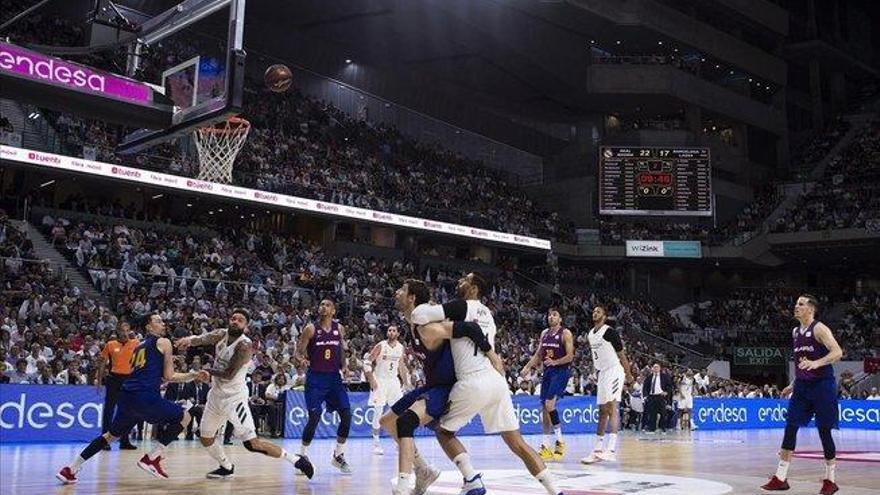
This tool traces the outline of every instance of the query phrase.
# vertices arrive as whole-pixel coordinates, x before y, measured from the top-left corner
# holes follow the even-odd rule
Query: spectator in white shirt
[[[876,387],[872,387],[870,395],[865,399],[870,400],[880,400],[880,393],[878,393],[878,388]]]
[[[31,353],[27,356],[26,361],[27,362],[26,373],[30,375],[36,375],[38,371],[38,367],[37,366],[38,362],[47,362],[46,358],[42,355],[41,351],[41,347],[39,343],[34,343],[31,348]]]

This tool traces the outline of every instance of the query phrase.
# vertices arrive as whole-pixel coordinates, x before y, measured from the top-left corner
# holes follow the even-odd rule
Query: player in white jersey
[[[593,310],[592,317],[594,325],[588,334],[588,341],[590,345],[593,362],[598,374],[597,393],[597,404],[600,408],[597,429],[597,434],[591,454],[580,461],[585,464],[589,464],[601,461],[616,461],[617,436],[619,429],[618,404],[621,399],[624,386],[632,381],[630,366],[620,337],[617,331],[606,324],[607,318],[607,309],[598,304]],[[608,437],[607,445],[603,446],[605,430],[609,422],[611,431]]]
[[[692,370],[688,369],[682,377],[679,386],[679,394],[680,426],[681,430],[691,430],[693,426],[692,414],[693,404],[694,379]]]
[[[465,477],[461,495],[480,495],[486,493],[481,474],[477,473],[471,465],[470,457],[454,434],[479,414],[485,434],[499,433],[512,452],[522,459],[529,471],[543,486],[550,495],[559,495],[552,475],[536,451],[526,443],[519,430],[519,421],[515,412],[500,357],[492,350],[485,353],[477,351],[472,341],[465,339],[451,339],[451,347],[457,380],[450,393],[448,412],[441,417],[436,433],[438,440],[449,458],[454,462]],[[491,311],[479,301],[487,286],[486,280],[478,273],[470,273],[459,280],[457,291],[461,298],[442,305],[421,304],[412,313],[412,323],[419,325],[446,320],[477,322],[493,348],[497,329]]]
[[[313,466],[307,457],[289,453],[274,443],[258,438],[248,402],[248,389],[245,381],[253,350],[251,340],[246,336],[250,314],[245,309],[237,308],[232,311],[227,329],[220,329],[206,334],[179,339],[176,344],[179,350],[184,351],[191,346],[215,345],[215,365],[208,371],[213,377],[199,428],[201,442],[211,456],[221,464],[219,468],[207,474],[208,479],[225,479],[234,477],[234,466],[226,456],[221,442],[214,442],[218,431],[229,422],[234,426],[234,435],[241,440],[248,451],[260,453],[275,458],[282,458],[292,464],[297,471],[311,478],[314,472]]]
[[[380,426],[380,421],[386,405],[391,406],[402,397],[402,384],[408,384],[408,375],[404,360],[404,346],[399,340],[399,331],[397,326],[391,324],[386,331],[386,339],[376,344],[368,354],[365,364],[364,370],[371,389],[368,403],[373,409],[372,429],[373,441],[373,454],[378,455],[385,454],[379,442]]]

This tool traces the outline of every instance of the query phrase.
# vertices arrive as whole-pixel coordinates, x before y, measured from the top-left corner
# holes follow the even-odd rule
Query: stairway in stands
[[[94,300],[100,305],[110,307],[109,303],[105,296],[98,291],[93,285],[73,263],[53,246],[46,238],[41,231],[31,224],[23,221],[12,221],[13,225],[26,233],[33,243],[35,258],[48,260],[54,266],[59,268],[70,283],[79,288],[83,296]]]
[[[850,128],[822,159],[818,161],[808,174],[809,180],[802,182],[793,183],[782,186],[782,191],[785,197],[767,217],[764,222],[765,228],[772,228],[778,218],[782,216],[793,207],[801,196],[812,191],[816,184],[823,176],[826,168],[835,157],[849,146],[862,129],[871,122],[872,114],[860,114],[856,115],[845,116],[844,119],[850,123]]]

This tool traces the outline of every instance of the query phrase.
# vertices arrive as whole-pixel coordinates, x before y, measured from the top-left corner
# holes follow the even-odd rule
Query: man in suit
[[[656,363],[652,367],[652,373],[644,380],[642,394],[645,401],[645,417],[647,418],[646,433],[653,434],[657,428],[658,420],[662,430],[665,434],[666,423],[664,422],[667,403],[671,397],[673,387],[672,378],[667,374],[662,372],[660,364]]]
[[[196,421],[190,423],[187,428],[186,433],[186,440],[193,440],[193,423],[197,422],[201,425],[202,416],[207,399],[207,395],[210,388],[210,384],[201,382],[198,383],[190,382],[183,385],[181,393],[181,399],[187,400],[192,404],[188,411]]]
[[[263,381],[261,373],[253,373],[251,376],[252,381],[247,384],[249,396],[249,402],[252,415],[258,430],[260,429],[261,419],[267,421],[269,413],[269,408],[266,402],[266,398],[265,394],[268,384]]]

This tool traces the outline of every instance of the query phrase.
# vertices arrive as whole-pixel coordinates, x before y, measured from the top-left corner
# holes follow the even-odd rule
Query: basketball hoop
[[[230,119],[212,126],[208,126],[197,129],[193,134],[199,157],[200,166],[198,178],[205,181],[225,183],[231,183],[233,166],[234,161],[245,141],[250,129],[250,124],[247,120],[237,117],[231,117]]]

